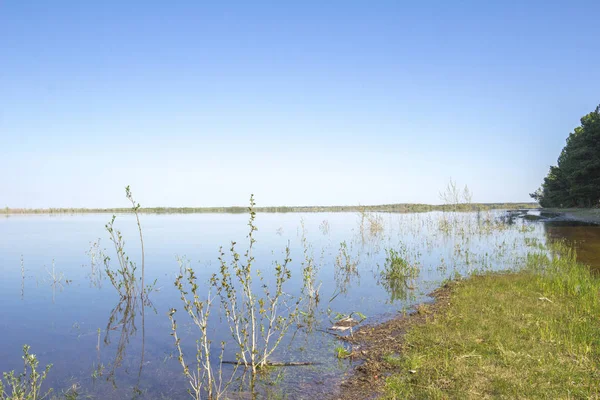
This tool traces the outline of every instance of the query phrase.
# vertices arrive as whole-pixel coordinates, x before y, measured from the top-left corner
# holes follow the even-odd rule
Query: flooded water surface
[[[104,399],[141,398],[155,399],[187,398],[188,383],[179,364],[168,314],[174,307],[182,348],[191,364],[199,331],[186,314],[174,282],[181,270],[176,258],[187,258],[196,273],[202,294],[206,292],[211,275],[220,269],[219,250],[222,245],[227,258],[232,240],[242,257],[248,245],[248,214],[140,215],[144,237],[146,282],[157,282],[147,302],[122,300],[106,275],[99,250],[110,256],[114,266],[116,255],[104,226],[112,216],[104,214],[48,216],[11,216],[0,219],[0,371],[22,370],[22,346],[27,343],[43,365],[53,363],[45,386],[55,388],[56,395],[76,384],[79,394]],[[560,222],[541,223],[533,218],[503,218],[504,211],[475,213],[365,214],[349,213],[257,214],[253,255],[268,287],[274,284],[276,262],[283,262],[289,245],[291,277],[283,288],[291,300],[303,295],[300,314],[270,359],[279,362],[308,361],[315,365],[274,369],[262,377],[257,389],[261,398],[310,398],[321,393],[331,393],[352,365],[335,357],[339,342],[329,329],[341,316],[365,315],[364,324],[383,320],[428,299],[427,294],[446,279],[489,270],[507,270],[519,267],[527,252],[551,239],[567,239],[576,243],[581,261],[600,267],[600,227]],[[215,366],[218,362],[219,342],[226,341],[223,359],[234,361],[236,349],[231,340],[231,334],[215,300],[210,331]],[[123,232],[127,254],[139,265],[141,249],[134,215],[118,215],[114,225]],[[414,271],[399,282],[387,279],[386,266],[394,253]],[[314,288],[319,300],[309,307],[303,287],[303,269],[309,261],[315,268]],[[247,385],[236,379],[228,391],[230,398],[250,398]],[[229,377],[234,367],[225,364],[224,374]]]

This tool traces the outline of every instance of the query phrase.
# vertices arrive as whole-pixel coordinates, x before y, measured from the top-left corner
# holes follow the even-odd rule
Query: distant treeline
[[[543,207],[600,207],[600,105],[595,110],[581,118],[581,126],[575,128],[574,132],[570,133],[557,161],[557,166],[551,166],[548,174],[539,189],[530,195]]]
[[[503,209],[536,208],[538,203],[473,203],[471,204],[441,205],[415,204],[396,204],[361,206],[288,206],[266,207],[256,207],[254,211],[263,213],[340,212],[394,212],[401,213],[439,211],[475,211],[480,210]],[[72,214],[95,213],[109,213],[114,214],[132,212],[131,208],[53,208],[37,209],[11,208],[0,209],[0,214]],[[163,207],[141,208],[138,211],[144,213],[163,214],[222,213],[231,213],[236,214],[248,212],[248,207],[233,206],[231,207]]]

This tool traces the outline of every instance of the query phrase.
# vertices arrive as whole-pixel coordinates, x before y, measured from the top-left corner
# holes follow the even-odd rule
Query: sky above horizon
[[[530,202],[529,194],[537,188],[580,119],[600,103],[599,1],[461,1],[364,1],[242,2],[54,1],[0,0],[0,207],[100,207],[127,206],[123,188],[129,184],[141,206],[222,206],[246,204],[252,192],[259,206],[413,203],[440,203],[439,193],[451,178],[472,190],[474,202]]]

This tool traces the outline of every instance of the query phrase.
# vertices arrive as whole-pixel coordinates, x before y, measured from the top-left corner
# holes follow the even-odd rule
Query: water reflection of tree
[[[113,309],[110,314],[105,332],[104,342],[107,347],[111,344],[111,335],[118,331],[118,339],[115,357],[112,363],[107,379],[116,389],[117,387],[115,376],[117,369],[122,366],[126,353],[131,338],[137,334],[138,328],[136,324],[136,318],[141,318],[141,352],[136,384],[133,389],[133,398],[138,398],[143,394],[140,388],[141,377],[144,363],[145,349],[145,308],[150,307],[156,311],[147,297],[135,296],[122,298],[117,305]]]
[[[600,226],[581,223],[573,221],[562,221],[560,222],[548,222],[544,224],[544,230],[548,242],[567,241],[576,251],[577,260],[582,263],[589,265],[595,270],[600,272]]]

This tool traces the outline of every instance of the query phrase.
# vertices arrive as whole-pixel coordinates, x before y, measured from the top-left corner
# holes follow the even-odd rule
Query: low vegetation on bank
[[[393,373],[385,382],[385,399],[504,398],[600,398],[600,336],[600,279],[587,267],[577,263],[573,251],[560,243],[551,250],[551,254],[541,251],[530,254],[522,271],[503,274],[493,273],[458,281],[451,285],[450,295],[439,311],[426,317],[425,322],[412,325],[402,340],[402,352],[386,355],[385,360]]]

